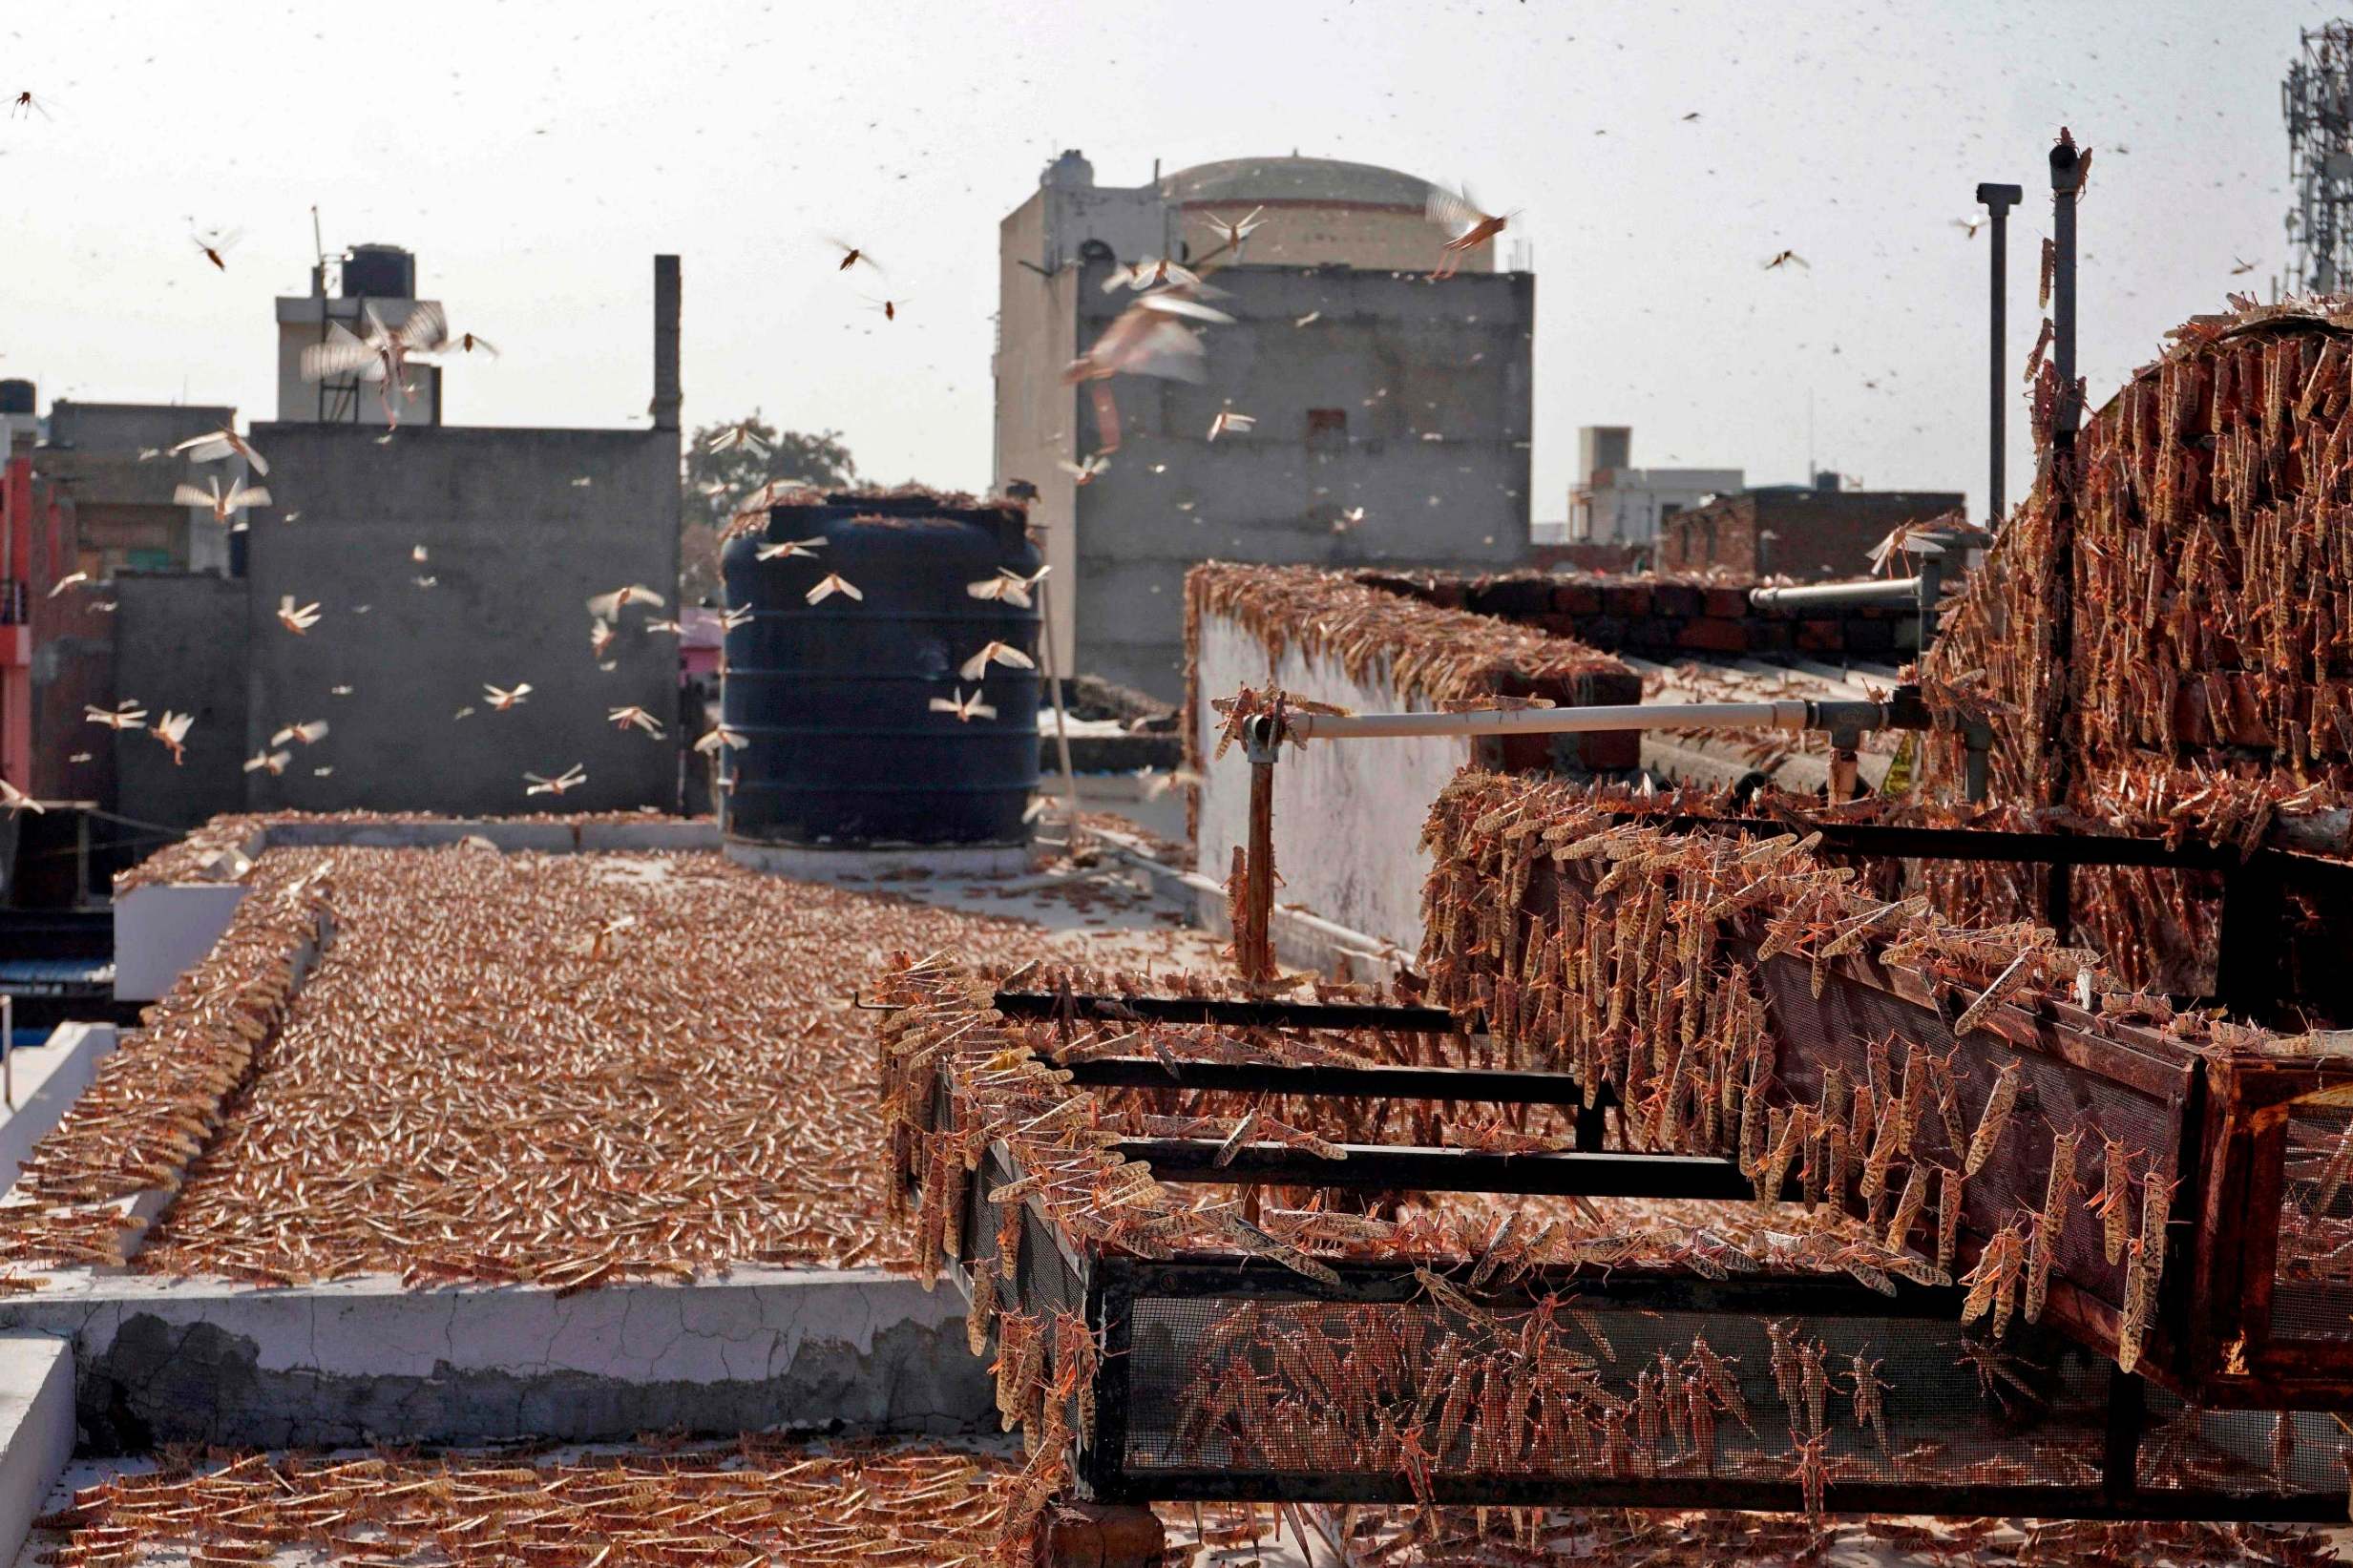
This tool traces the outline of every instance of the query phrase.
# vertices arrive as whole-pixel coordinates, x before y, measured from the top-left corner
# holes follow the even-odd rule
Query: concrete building
[[[592,654],[587,598],[632,583],[675,592],[679,544],[678,260],[655,258],[655,422],[652,429],[474,429],[404,421],[386,440],[372,383],[323,417],[315,396],[300,395],[248,435],[270,462],[271,507],[255,509],[232,583],[184,574],[119,585],[117,688],[150,706],[198,714],[185,764],[175,768],[143,735],[121,740],[123,813],[182,826],[227,808],[431,810],[463,815],[674,805],[679,783],[678,640],[645,626],[660,611],[627,609],[607,650]],[[281,728],[324,719],[331,729],[278,773],[242,770],[242,759],[272,752]],[[524,797],[525,772],[554,777],[579,764],[588,780],[563,796]],[[603,721],[609,709],[641,706],[668,726],[662,741]],[[299,636],[279,622],[284,598],[320,606],[320,623]],[[503,713],[487,708],[483,685],[532,684],[530,700]],[[414,403],[438,415],[438,384],[420,378]],[[281,357],[292,337],[281,301]],[[347,302],[315,298],[330,318]]]
[[[331,341],[340,329],[365,339],[372,320],[396,332],[425,302],[416,299],[416,265],[412,252],[384,243],[354,246],[339,263],[339,293],[328,296],[325,263],[313,268],[309,294],[278,298],[277,417],[283,423],[354,424],[381,429],[389,423],[382,383],[365,381],[355,373],[310,380],[303,374],[304,350]],[[401,387],[390,389],[390,405],[403,428],[441,424],[441,367],[421,362],[411,366]]]
[[[179,483],[220,472],[224,486],[238,467],[193,466],[169,449],[190,437],[233,424],[237,410],[231,406],[84,403],[59,398],[51,407],[44,444],[33,454],[36,471],[73,496],[76,505],[78,566],[95,581],[124,571],[226,573],[230,561],[229,532],[206,509],[180,504],[174,496]]]
[[[1744,474],[1740,469],[1650,469],[1630,467],[1630,427],[1582,427],[1579,431],[1579,481],[1571,490],[1566,531],[1557,540],[1539,533],[1536,542],[1649,546],[1657,540],[1662,522],[1680,512],[1744,488]]]
[[[1442,236],[1424,220],[1428,182],[1378,167],[1295,157],[1231,160],[1187,168],[1135,188],[1097,186],[1088,161],[1069,151],[1046,168],[1038,190],[1000,224],[1000,309],[996,358],[995,482],[1036,485],[1032,514],[1052,567],[1052,640],[1065,670],[1097,674],[1173,701],[1183,691],[1183,575],[1210,556],[1256,561],[1448,565],[1491,571],[1520,562],[1527,548],[1533,276],[1495,272],[1492,241],[1464,256],[1460,277],[1431,287]],[[1123,376],[1112,384],[1124,429],[1107,470],[1082,487],[1061,465],[1106,446],[1087,389],[1064,384],[1061,372],[1136,296],[1102,287],[1119,264],[1163,255],[1209,266],[1232,324],[1206,329],[1207,377],[1201,385]],[[1263,224],[1234,261],[1205,218],[1238,219],[1263,206]],[[1216,413],[1250,414],[1254,429],[1208,437]]]
[[[1898,525],[1962,512],[1965,497],[1958,492],[1841,491],[1838,473],[1824,471],[1810,486],[1763,487],[1677,512],[1662,528],[1656,566],[1667,571],[1722,570],[1744,576],[1780,575],[1801,580],[1833,580],[1867,575],[1869,552]]]

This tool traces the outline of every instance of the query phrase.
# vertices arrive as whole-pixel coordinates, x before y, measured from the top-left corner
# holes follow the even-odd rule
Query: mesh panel
[[[2275,1339],[2353,1341],[2353,1110],[2303,1107],[2288,1118],[2270,1333]]]
[[[1820,998],[1813,997],[1809,963],[1777,958],[1764,966],[1764,989],[1785,1048],[1777,1065],[1779,1082],[1798,1101],[1818,1101],[1825,1068],[1838,1066],[1850,1085],[1869,1081],[1869,1042],[1897,1036],[1889,1056],[1899,1081],[1910,1048],[1951,1057],[1964,1138],[1972,1136],[2005,1061],[2020,1062],[2019,1093],[2005,1135],[1988,1162],[1962,1187],[1962,1225],[1983,1238],[2026,1211],[2044,1208],[2056,1131],[2085,1129],[2075,1166],[2078,1200],[2067,1203],[2052,1274],[2119,1309],[2123,1304],[2124,1266],[2107,1261],[2099,1222],[2079,1202],[2083,1193],[2096,1192],[2105,1173],[2103,1136],[2118,1139],[2135,1155],[2153,1154],[2166,1173],[2181,1141],[2177,1111],[2132,1087],[1978,1034],[1961,1050],[1936,1013],[1834,972],[1826,975]],[[1941,1115],[1923,1115],[1915,1151],[1933,1163],[1959,1167],[1966,1151],[1953,1148]],[[2136,1158],[2135,1176],[2148,1167]]]
[[[2344,1494],[2348,1457],[2353,1452],[2353,1441],[2335,1415],[2321,1411],[2211,1411],[2186,1405],[2173,1395],[2151,1390],[2139,1454],[2138,1482],[2145,1489],[2167,1492],[2217,1492],[2240,1496]]]
[[[1789,1485],[1788,1507],[1799,1507],[1799,1436],[1819,1433],[1823,1475],[1832,1485],[1919,1484],[2096,1486],[2103,1451],[2107,1369],[2054,1338],[2016,1328],[1998,1355],[1944,1319],[1791,1314],[1782,1318],[1581,1300],[1575,1310],[1504,1312],[1480,1322],[1432,1300],[1353,1306],[1143,1295],[1134,1304],[1125,1467],[1157,1495],[1183,1473],[1238,1470],[1297,1475],[1355,1472],[1472,1476],[1660,1481],[1659,1503],[1677,1504],[1675,1485],[1743,1480]],[[1880,1411],[1856,1401],[1856,1355]],[[1661,1391],[1671,1375],[1679,1392],[1671,1404]]]

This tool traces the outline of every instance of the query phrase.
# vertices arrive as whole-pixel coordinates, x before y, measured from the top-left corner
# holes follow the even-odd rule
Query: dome
[[[1384,167],[1338,160],[1292,156],[1225,160],[1193,166],[1163,177],[1158,187],[1164,199],[1182,205],[1249,205],[1274,202],[1389,207],[1421,212],[1432,186],[1427,180]]]

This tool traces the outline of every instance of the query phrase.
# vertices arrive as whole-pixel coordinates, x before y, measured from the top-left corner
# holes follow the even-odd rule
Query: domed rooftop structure
[[[1232,159],[1201,164],[1168,174],[1158,184],[1164,200],[1183,206],[1284,203],[1393,208],[1421,213],[1431,187],[1430,181],[1385,167],[1324,158],[1294,156]]]

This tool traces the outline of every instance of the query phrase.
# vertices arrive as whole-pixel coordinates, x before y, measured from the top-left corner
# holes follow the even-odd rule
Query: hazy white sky
[[[43,399],[231,401],[250,419],[274,416],[272,296],[305,290],[315,201],[329,248],[385,240],[418,251],[422,290],[507,353],[449,369],[446,416],[453,423],[623,425],[646,418],[651,253],[683,256],[688,422],[761,409],[788,428],[839,428],[869,475],[977,487],[989,478],[995,229],[1060,148],[1082,147],[1105,184],[1137,184],[1163,166],[1295,150],[1466,180],[1535,245],[1536,517],[1563,516],[1580,423],[1632,424],[1636,464],[1745,467],[1753,483],[1803,478],[1811,455],[1880,487],[1963,488],[1983,507],[1985,242],[1953,226],[1984,178],[2028,187],[2012,238],[2012,366],[2034,335],[2034,246],[2048,227],[2046,148],[2062,121],[2097,151],[2083,217],[2082,361],[2095,403],[2177,323],[2281,264],[2287,162],[2277,83],[2298,42],[2331,8],[2290,0],[1976,0],[1925,4],[1139,0],[1084,5],[1054,0],[705,0],[660,9],[598,0],[424,0],[397,7],[70,3],[0,9],[0,88],[51,101],[54,116],[0,119],[0,374],[38,379]],[[824,236],[864,244],[890,263],[887,281],[834,272]],[[189,242],[190,222],[244,230],[221,275]],[[2012,498],[2027,472],[2023,413],[2012,417]],[[888,292],[906,303],[889,324],[859,297]],[[1760,270],[1784,246],[1813,268]]]

